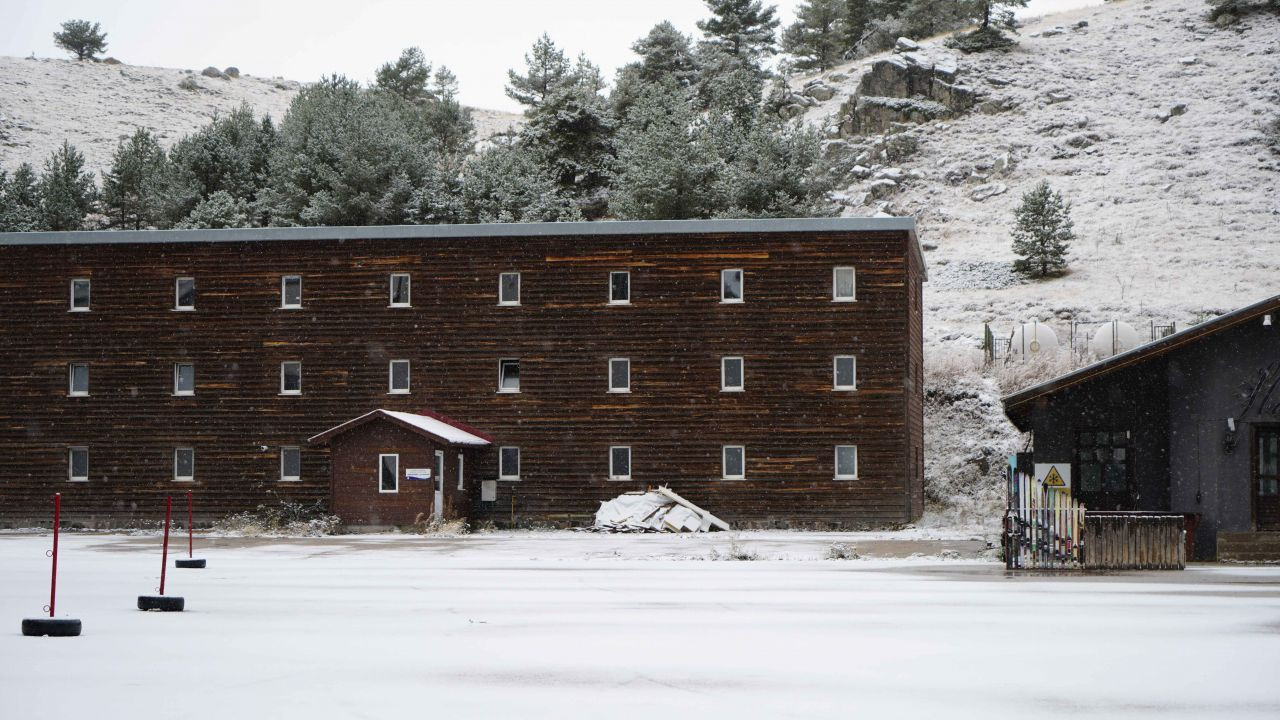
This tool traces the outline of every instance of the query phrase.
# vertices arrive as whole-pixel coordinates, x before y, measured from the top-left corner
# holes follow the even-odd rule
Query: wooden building
[[[1280,559],[1280,295],[1221,316],[1004,398],[1005,412],[1019,429],[1033,434],[1035,464],[1059,463],[1070,466],[1071,492],[1088,510],[1173,512],[1186,515],[1194,536],[1196,558]]]
[[[324,501],[354,524],[399,524],[440,514],[499,525],[588,523],[601,499],[663,483],[739,526],[878,527],[914,520],[922,511],[921,283],[926,275],[912,219],[871,218],[0,234],[0,524],[19,524],[43,518],[51,490],[63,492],[63,515],[85,524],[108,525],[154,518],[165,494],[195,489],[205,519],[280,501]],[[490,444],[458,443],[413,423],[409,415],[460,428]],[[381,490],[381,455],[395,455],[397,480]],[[432,481],[404,476],[411,469],[432,470]]]

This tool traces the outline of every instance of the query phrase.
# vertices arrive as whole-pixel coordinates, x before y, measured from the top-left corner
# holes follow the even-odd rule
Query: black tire
[[[137,603],[138,609],[146,611],[177,612],[183,611],[185,603],[184,598],[179,596],[139,596]]]
[[[206,567],[206,559],[192,559],[175,559],[175,567],[180,568],[186,568],[201,569]]]
[[[82,625],[80,619],[60,618],[35,618],[35,619],[22,619],[22,635],[29,636],[70,637],[81,635]]]

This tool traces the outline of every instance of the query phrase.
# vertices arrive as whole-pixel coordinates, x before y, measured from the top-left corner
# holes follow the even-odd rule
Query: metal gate
[[[1004,555],[1007,569],[1082,569],[1085,507],[1066,492],[1045,486],[1036,480],[1030,456],[1011,456],[1007,470],[1007,507],[1004,520]]]

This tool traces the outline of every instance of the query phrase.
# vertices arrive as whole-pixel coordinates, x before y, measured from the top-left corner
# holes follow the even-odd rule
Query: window
[[[461,453],[457,453],[457,490],[465,490],[464,461],[464,455]]]
[[[835,356],[833,371],[834,376],[833,381],[833,388],[836,390],[856,390],[856,360],[855,356],[848,356]]]
[[[858,474],[857,465],[857,446],[851,445],[843,445],[835,447],[835,479],[857,479]]]
[[[90,279],[71,279],[70,296],[70,311],[77,312],[86,312],[90,310]]]
[[[195,279],[190,277],[181,277],[176,279],[175,284],[175,310],[195,310]]]
[[[295,275],[282,276],[281,285],[281,307],[287,309],[300,309],[302,306],[302,280],[301,276]]]
[[[513,272],[511,273],[501,273],[499,285],[499,305],[520,305],[520,273]]]
[[[616,271],[610,273],[609,287],[609,304],[630,304],[630,293],[629,272],[625,271]]]
[[[517,447],[506,446],[499,449],[499,479],[504,480],[519,480],[520,472],[520,449]]]
[[[89,367],[87,363],[71,363],[69,366],[69,395],[74,396],[87,396],[89,393]]]
[[[68,480],[72,482],[86,482],[89,478],[89,456],[87,447],[73,447],[68,449]]]
[[[741,479],[745,478],[745,448],[742,446],[723,446],[722,451],[722,477],[725,479]]]
[[[174,452],[174,481],[194,481],[194,448],[176,448]]]
[[[631,479],[631,448],[628,446],[614,446],[610,448],[609,463],[609,479],[614,480],[627,480]]]
[[[399,480],[399,458],[398,454],[379,454],[379,493],[397,493]]]
[[[628,358],[613,358],[609,360],[609,392],[626,393],[630,392],[630,362]]]
[[[301,362],[292,361],[281,363],[280,377],[281,385],[281,394],[301,394]]]
[[[852,302],[856,300],[856,292],[855,271],[853,267],[835,267],[833,271],[833,302]]]
[[[722,375],[721,390],[725,392],[736,392],[744,390],[744,362],[742,357],[722,357]]]
[[[174,395],[194,395],[195,391],[194,374],[194,364],[190,363],[176,363],[174,366]]]
[[[1280,495],[1280,428],[1270,427],[1261,427],[1256,430],[1255,438],[1257,463],[1257,489],[1258,501],[1269,504],[1269,500],[1261,500],[1265,498],[1270,499]],[[1265,519],[1258,522],[1263,523]]]
[[[299,481],[301,465],[300,448],[296,447],[282,447],[280,450],[280,481]]]
[[[516,393],[520,392],[520,368],[518,359],[503,359],[499,361],[499,381],[498,392],[505,393]]]
[[[409,273],[393,273],[390,277],[390,307],[410,307],[411,303],[411,279]]]
[[[721,270],[721,302],[728,303],[738,303],[743,302],[744,297],[743,290],[743,271],[740,269]]]
[[[393,394],[406,394],[410,392],[410,360],[393,360],[390,362],[389,375],[389,392]]]
[[[433,489],[439,491],[444,491],[445,456],[443,451],[434,451],[435,464],[433,480]]]

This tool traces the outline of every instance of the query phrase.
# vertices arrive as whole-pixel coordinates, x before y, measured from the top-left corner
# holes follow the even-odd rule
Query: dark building
[[[397,488],[426,487],[404,471],[435,468],[435,452],[443,452],[449,514],[479,522],[571,524],[589,521],[602,499],[664,483],[733,523],[770,526],[871,527],[911,521],[922,512],[921,284],[925,273],[912,219],[876,218],[0,234],[0,522],[12,524],[43,518],[51,490],[62,491],[64,516],[99,525],[153,517],[165,494],[193,488],[206,519],[280,500],[327,502],[353,523],[390,524],[435,515],[433,493],[410,489],[377,492],[387,447],[417,442],[396,464]],[[493,442],[463,448],[379,415],[357,431],[326,433],[378,409],[447,420]]]
[[[1196,556],[1204,560],[1217,554],[1251,560],[1280,546],[1280,492],[1277,475],[1280,461],[1280,295],[1211,320],[1004,398],[1005,412],[1019,429],[1033,433],[1035,463],[1070,463],[1074,495],[1090,510],[1165,511],[1189,515],[1195,534]]]

